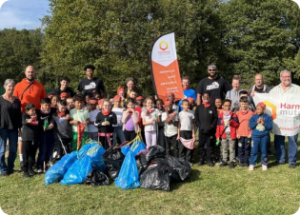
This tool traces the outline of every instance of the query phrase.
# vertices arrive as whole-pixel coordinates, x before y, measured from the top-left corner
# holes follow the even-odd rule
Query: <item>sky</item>
[[[0,0],[0,4],[5,3],[1,6],[0,13],[0,30],[6,28],[27,29],[35,29],[41,27],[41,23],[40,19],[46,15],[49,15],[49,0],[10,0],[3,2],[6,0]]]

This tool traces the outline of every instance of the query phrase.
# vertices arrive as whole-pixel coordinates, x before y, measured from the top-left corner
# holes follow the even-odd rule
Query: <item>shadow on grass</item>
[[[199,181],[200,179],[200,174],[201,174],[199,170],[195,169],[192,169],[192,171],[190,177],[188,178],[184,181],[180,182],[176,182],[172,181],[170,185],[171,187],[171,191],[173,191],[179,189],[182,185],[187,183],[191,183],[195,181]]]

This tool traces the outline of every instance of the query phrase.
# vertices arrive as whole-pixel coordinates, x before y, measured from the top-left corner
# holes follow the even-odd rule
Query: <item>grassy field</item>
[[[277,215],[294,214],[300,206],[300,166],[295,169],[289,169],[287,164],[279,166],[274,165],[274,158],[271,157],[270,167],[267,172],[262,172],[260,166],[257,166],[254,172],[250,172],[245,168],[237,167],[231,171],[228,167],[221,168],[218,166],[210,167],[193,165],[193,171],[191,177],[185,183],[173,184],[171,192],[166,192],[140,189],[128,190],[119,190],[113,183],[109,186],[97,187],[93,187],[85,185],[79,185],[65,186],[58,184],[54,184],[46,187],[44,184],[44,175],[36,176],[30,179],[23,179],[21,173],[17,173],[6,178],[0,177],[0,206],[4,212],[10,215],[71,214],[89,214],[93,215],[102,214],[153,214],[157,215],[162,214],[203,214],[216,215],[249,214],[257,215],[264,214]]]

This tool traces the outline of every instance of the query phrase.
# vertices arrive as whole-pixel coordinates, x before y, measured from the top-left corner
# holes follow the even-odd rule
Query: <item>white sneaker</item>
[[[42,174],[43,172],[43,170],[42,169],[38,169],[37,172],[38,174]]]
[[[250,165],[249,167],[249,171],[253,171],[254,169],[254,165]]]
[[[268,168],[267,165],[262,165],[262,169],[263,171],[267,171]]]

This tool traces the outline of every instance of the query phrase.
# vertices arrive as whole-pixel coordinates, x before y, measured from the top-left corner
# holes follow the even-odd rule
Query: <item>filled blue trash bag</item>
[[[142,142],[138,140],[137,140],[130,146],[131,145],[126,145],[122,147],[121,148],[121,152],[125,155],[130,151],[132,152],[134,156],[135,156],[142,150],[146,149],[145,143]]]
[[[44,182],[45,180],[45,185],[47,185],[58,182],[63,179],[64,176],[67,171],[71,166],[77,159],[77,155],[76,152],[72,152],[74,153],[64,155],[60,160],[56,163],[46,172]]]
[[[105,164],[102,158],[102,156],[105,152],[105,149],[101,146],[98,144],[91,144],[92,146],[87,150],[86,155],[90,157],[91,159],[91,164],[93,169],[98,170],[102,172],[104,172],[106,168]]]
[[[139,175],[136,162],[134,153],[130,151],[126,154],[125,160],[124,158],[123,164],[120,171],[118,176],[115,181],[115,183],[116,187],[127,190],[127,189],[131,189],[136,188],[140,186],[139,179]]]
[[[83,156],[85,157],[78,159],[80,160],[76,160],[64,176],[63,180],[60,181],[61,184],[66,185],[77,184],[81,183],[86,179],[88,174],[92,171],[91,158],[88,156]]]
[[[101,156],[105,153],[105,149],[100,145],[96,143],[91,143],[86,145],[77,153],[81,156],[77,156],[78,160],[73,163],[73,164],[67,172],[61,182],[61,184],[76,184],[81,183],[86,179],[88,174],[94,169],[94,170],[98,170],[102,172],[104,172],[106,168],[105,164]]]

